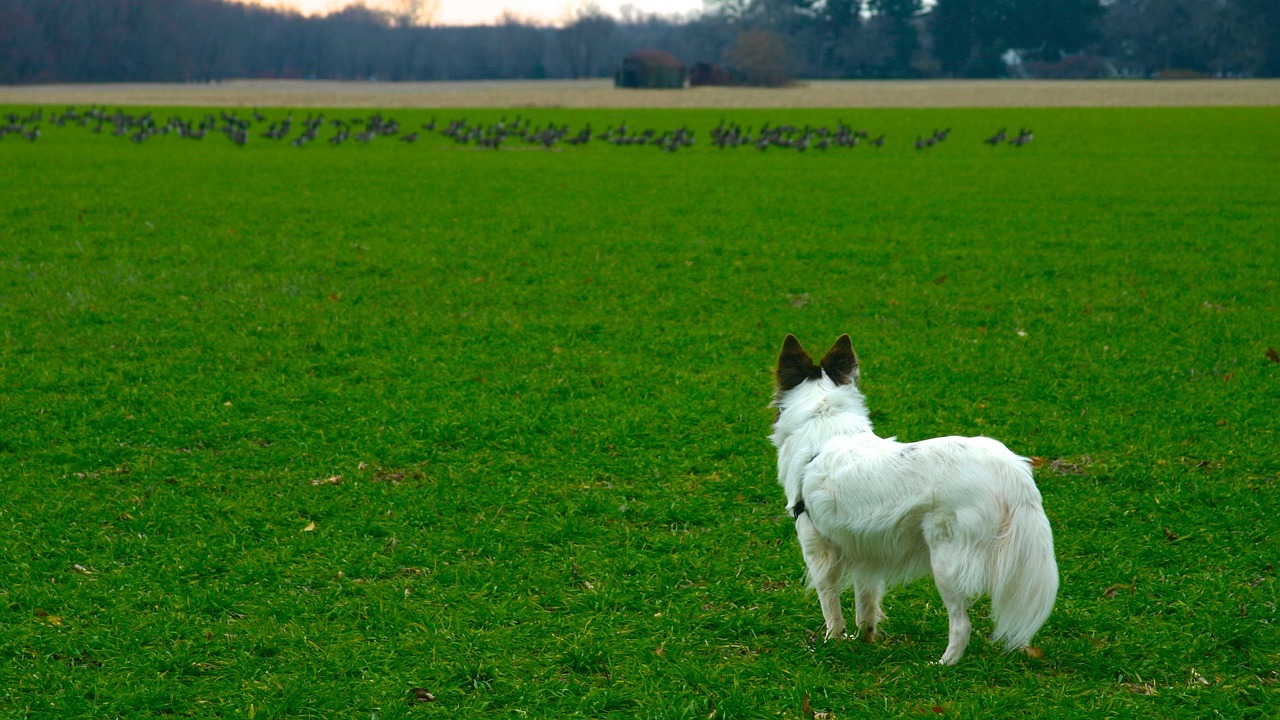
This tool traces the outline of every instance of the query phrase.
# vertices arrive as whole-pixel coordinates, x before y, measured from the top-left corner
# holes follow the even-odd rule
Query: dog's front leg
[[[846,633],[846,626],[840,600],[841,581],[844,568],[837,548],[819,534],[806,513],[796,519],[796,527],[804,558],[806,562],[810,586],[815,589],[818,595],[826,626],[825,636],[828,640],[841,637]]]

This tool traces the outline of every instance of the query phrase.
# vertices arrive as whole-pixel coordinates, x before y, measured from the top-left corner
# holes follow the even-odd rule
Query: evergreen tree
[[[919,39],[917,30],[913,22],[922,9],[922,0],[869,0],[868,7],[871,12],[888,20],[893,37],[894,58],[892,72],[896,75],[903,76],[912,74],[911,62],[915,53],[919,48]]]

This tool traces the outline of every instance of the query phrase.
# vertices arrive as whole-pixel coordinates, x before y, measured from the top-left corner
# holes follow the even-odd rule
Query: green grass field
[[[1267,352],[1280,343],[1280,109],[770,111],[523,111],[537,122],[695,129],[699,145],[676,153],[592,145],[560,151],[463,149],[442,138],[339,146],[156,137],[142,145],[72,127],[0,140],[0,708],[5,717],[636,717],[659,718],[828,717],[1275,718],[1280,699],[1276,564],[1280,558],[1280,365]],[[946,613],[928,581],[889,593],[886,643],[824,642],[768,444],[774,359],[787,331],[816,348],[851,333],[879,433],[910,441],[945,434],[989,435],[1040,461],[1036,475],[1055,531],[1063,590],[1037,642],[1044,659],[1006,655],[977,638],[957,668],[932,667],[946,643]],[[706,134],[722,117],[745,125],[846,123],[889,136],[885,147],[807,153],[710,148]],[[1036,131],[1028,147],[985,147],[983,136],[1024,125]],[[914,137],[950,125],[952,137],[926,152],[912,149]],[[389,112],[407,126],[447,112]],[[488,123],[515,111],[458,111]],[[977,637],[991,629],[981,602],[974,613]]]

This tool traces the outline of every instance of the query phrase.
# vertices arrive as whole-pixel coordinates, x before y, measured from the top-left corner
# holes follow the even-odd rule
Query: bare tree
[[[429,26],[434,24],[440,8],[440,0],[384,0],[385,5],[394,18],[397,25],[401,27],[422,26]]]
[[[739,34],[737,41],[725,54],[725,63],[749,85],[776,87],[784,86],[793,80],[796,69],[796,63],[783,38],[771,32],[759,30],[746,30]]]
[[[595,2],[591,1],[581,6],[575,11],[572,22],[566,25],[559,33],[560,45],[572,77],[579,78],[596,76],[596,67],[615,30],[616,24],[613,18],[603,12]]]
[[[1264,42],[1256,21],[1244,12],[1240,3],[1223,1],[1212,4],[1191,0],[1118,0],[1109,7],[1103,38],[1111,54],[1124,69],[1142,74],[1151,74],[1163,71],[1193,71],[1221,75],[1245,74],[1262,63],[1264,55]]]

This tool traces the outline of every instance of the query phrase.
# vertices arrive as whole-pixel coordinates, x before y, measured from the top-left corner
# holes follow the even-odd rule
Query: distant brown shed
[[[718,65],[703,61],[695,64],[689,74],[689,86],[722,86],[740,84],[736,82],[732,72]]]
[[[686,66],[669,52],[660,50],[637,51],[623,59],[615,77],[615,87],[656,89],[657,88],[678,89],[684,87],[686,76]]]

